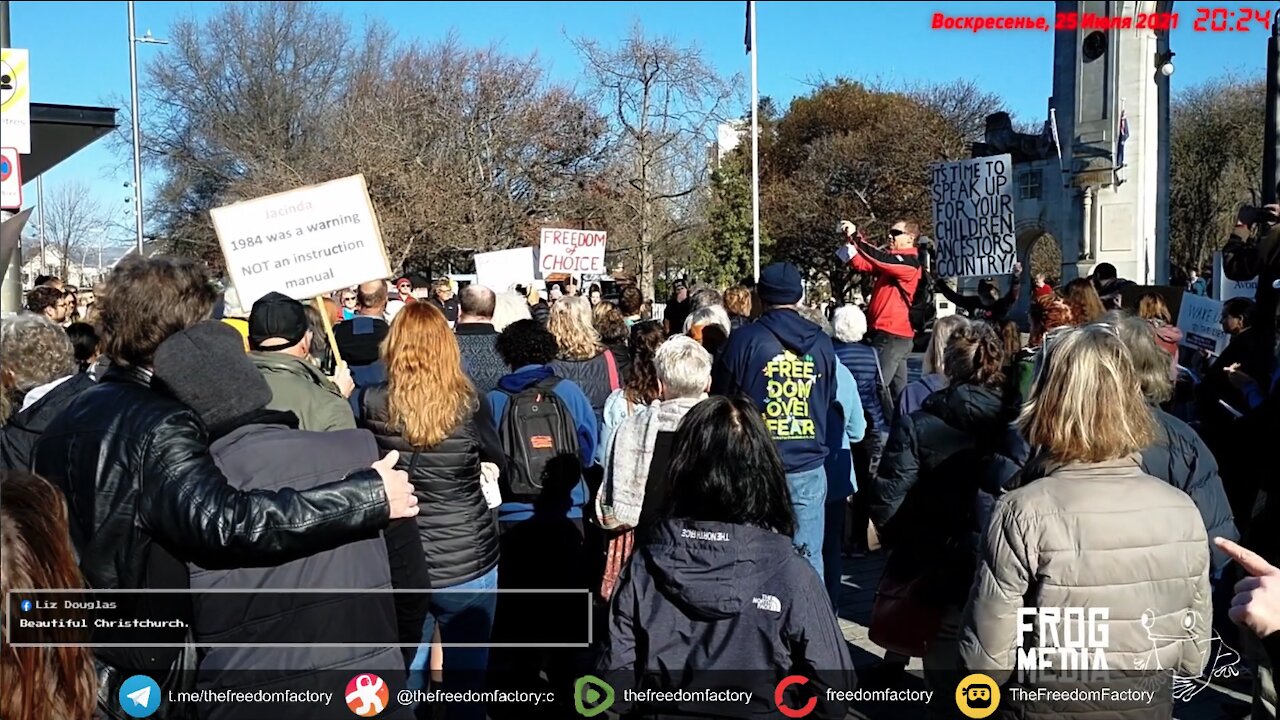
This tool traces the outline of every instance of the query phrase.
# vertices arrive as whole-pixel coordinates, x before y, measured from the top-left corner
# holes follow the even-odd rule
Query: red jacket
[[[880,251],[863,242],[857,241],[858,253],[851,258],[850,265],[855,271],[876,275],[868,310],[871,329],[906,338],[914,338],[915,333],[911,325],[909,313],[910,303],[921,277],[921,273],[916,248],[893,251]]]

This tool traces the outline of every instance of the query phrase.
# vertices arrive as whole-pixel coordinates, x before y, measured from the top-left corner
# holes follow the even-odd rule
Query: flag
[[[1116,167],[1121,168],[1125,166],[1125,143],[1130,135],[1126,112],[1123,108],[1120,114],[1116,158]]]
[[[751,0],[747,0],[746,5],[746,21],[744,38],[745,52],[749,54],[752,52],[752,4]]]
[[[1062,155],[1060,141],[1056,119],[1056,109],[1051,108],[1049,123],[1051,134],[1051,139],[1055,149],[1057,156],[1060,162]]]

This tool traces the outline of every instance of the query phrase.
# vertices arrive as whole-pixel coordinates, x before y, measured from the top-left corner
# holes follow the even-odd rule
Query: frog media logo
[[[958,709],[965,717],[977,719],[986,718],[995,712],[1000,702],[1000,689],[996,682],[988,676],[983,674],[971,674],[963,679],[957,686],[955,698]]]

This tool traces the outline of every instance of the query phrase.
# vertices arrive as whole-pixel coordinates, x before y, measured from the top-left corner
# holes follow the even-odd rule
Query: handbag
[[[605,568],[599,593],[602,600],[607,603],[611,598],[623,569],[629,561],[634,549],[634,529],[627,529],[611,536],[608,541],[608,547]]]
[[[923,657],[929,645],[936,637],[942,625],[943,608],[927,600],[931,589],[934,585],[934,578],[927,572],[908,579],[897,578],[888,572],[882,573],[874,598],[868,637],[872,642],[888,651],[910,657]]]

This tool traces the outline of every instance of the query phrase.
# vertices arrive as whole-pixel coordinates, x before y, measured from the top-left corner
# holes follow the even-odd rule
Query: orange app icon
[[[349,709],[356,715],[360,717],[375,717],[385,710],[389,701],[389,690],[387,684],[379,676],[366,673],[353,677],[349,682],[346,688],[345,698]]]

